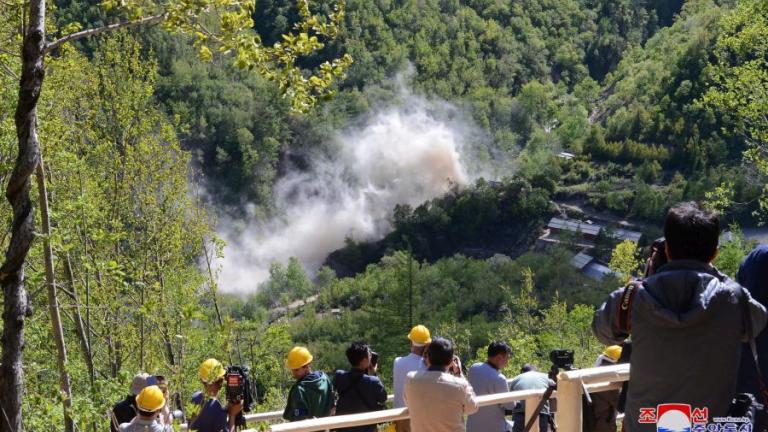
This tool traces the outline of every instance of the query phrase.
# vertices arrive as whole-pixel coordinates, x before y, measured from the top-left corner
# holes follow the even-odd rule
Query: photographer
[[[738,271],[737,278],[738,282],[749,290],[754,299],[764,305],[768,305],[768,245],[761,245],[749,253],[742,263]],[[743,344],[737,391],[758,395],[759,391],[757,370],[759,369],[764,377],[768,377],[768,331],[754,333],[759,364],[756,366],[749,345]]]
[[[477,412],[478,408],[477,400],[471,385],[462,377],[460,363],[454,353],[452,341],[437,337],[431,341],[426,351],[427,370],[413,371],[408,374],[405,383],[404,398],[410,414],[410,427],[413,432],[465,432],[464,416]]]
[[[198,391],[192,395],[192,402],[199,407],[199,412],[191,417],[190,430],[202,432],[231,432],[235,430],[235,423],[237,415],[243,408],[242,402],[228,402],[225,407],[218,399],[218,394],[224,384],[225,368],[217,359],[208,359],[199,367],[199,377],[204,387],[202,392]]]
[[[630,283],[627,287],[615,291],[595,313],[591,327],[597,338],[607,345],[619,344],[632,335],[631,378],[626,404],[625,425],[628,432],[656,430],[656,424],[639,422],[641,408],[651,408],[664,403],[688,404],[697,408],[708,408],[709,417],[725,417],[734,394],[741,351],[741,341],[746,340],[747,319],[757,335],[765,325],[767,316],[765,308],[753,299],[747,291],[714,268],[711,263],[717,257],[720,228],[717,214],[700,209],[695,203],[681,203],[669,210],[664,226],[665,254],[669,261],[644,280]]]
[[[354,342],[346,351],[346,355],[352,367],[349,371],[337,370],[334,376],[333,383],[338,393],[338,398],[336,415],[354,414],[384,409],[387,397],[386,390],[378,377],[369,375],[367,371],[376,371],[376,365],[371,362],[372,354],[368,345],[363,342]],[[338,431],[353,432],[373,432],[377,430],[376,425],[364,426],[342,429]]]
[[[521,373],[512,379],[510,383],[510,391],[531,390],[545,390],[550,386],[556,384],[547,374],[537,371],[536,367],[532,365],[527,364],[521,368]],[[517,403],[513,411],[513,432],[523,432],[525,425],[525,400]],[[539,416],[539,432],[547,432],[549,428],[551,412],[548,401],[542,407]]]

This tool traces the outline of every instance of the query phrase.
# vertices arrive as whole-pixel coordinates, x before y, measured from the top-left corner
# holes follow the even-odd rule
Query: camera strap
[[[755,337],[753,331],[751,315],[749,305],[747,298],[748,294],[747,290],[739,285],[741,292],[739,300],[742,309],[744,321],[745,330],[753,360],[758,380],[758,384],[762,399],[764,405],[768,406],[768,389],[766,386],[766,382],[759,365]]]
[[[620,333],[627,335],[631,334],[631,322],[632,304],[637,291],[644,283],[641,279],[627,284],[624,289],[617,305],[616,315],[616,327]]]

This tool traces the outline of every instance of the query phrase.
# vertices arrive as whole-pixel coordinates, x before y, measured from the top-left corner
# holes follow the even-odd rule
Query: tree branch
[[[165,13],[157,15],[146,17],[136,20],[112,24],[105,26],[81,31],[70,34],[47,44],[44,52],[48,53],[65,43],[75,41],[80,39],[98,35],[107,32],[144,25],[150,25],[162,22],[166,17]]]

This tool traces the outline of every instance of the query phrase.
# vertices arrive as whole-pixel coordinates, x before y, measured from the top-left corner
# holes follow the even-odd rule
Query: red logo
[[[656,417],[655,408],[640,408],[640,413],[639,417],[638,422],[642,424],[651,424],[656,423]]]

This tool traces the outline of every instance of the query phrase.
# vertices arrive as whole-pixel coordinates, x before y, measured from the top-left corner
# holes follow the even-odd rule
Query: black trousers
[[[524,413],[515,413],[512,415],[513,425],[513,432],[523,432],[525,427],[525,422]],[[539,419],[539,432],[549,432],[549,422],[550,416],[547,414],[540,414]]]

